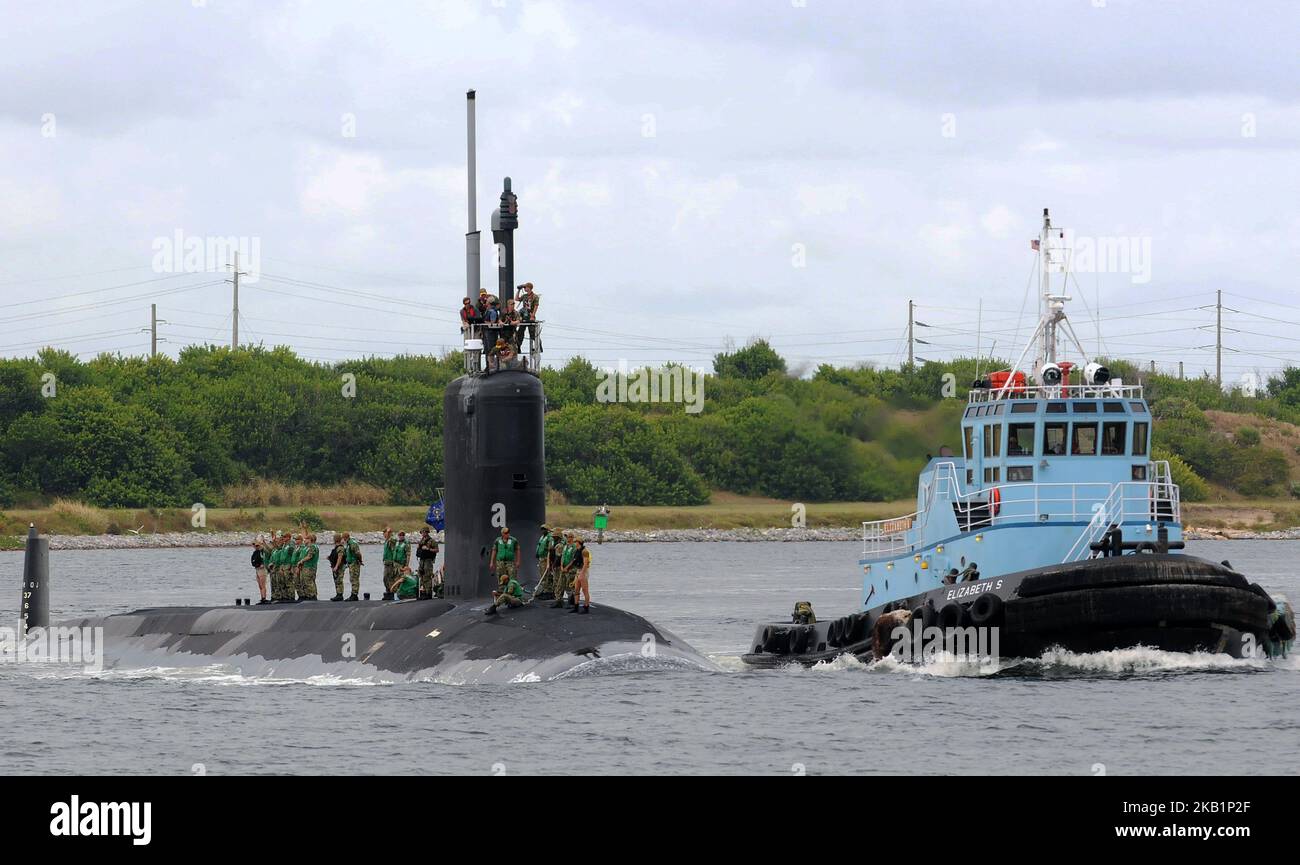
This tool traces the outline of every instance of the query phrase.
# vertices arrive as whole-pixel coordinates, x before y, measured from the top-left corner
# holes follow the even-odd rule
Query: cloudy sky
[[[704,365],[722,346],[767,336],[799,370],[821,363],[899,362],[909,299],[917,301],[919,356],[940,359],[982,348],[1014,355],[1034,322],[1031,239],[1046,207],[1084,243],[1122,243],[1132,261],[1077,274],[1073,314],[1087,348],[1197,374],[1213,365],[1214,291],[1224,291],[1225,379],[1300,360],[1300,210],[1300,3],[1086,0],[607,0],[450,0],[358,2],[187,0],[5,3],[0,102],[0,355],[25,355],[50,342],[81,354],[148,351],[149,303],[158,304],[164,350],[230,338],[230,289],[221,272],[189,273],[158,258],[177,238],[243,237],[257,243],[259,278],[241,290],[241,336],[323,360],[441,350],[458,343],[454,313],[463,290],[465,211],[464,91],[479,91],[479,221],[485,225],[506,174],[519,194],[518,275],[542,293],[550,364],[581,352],[600,364],[669,360]]]

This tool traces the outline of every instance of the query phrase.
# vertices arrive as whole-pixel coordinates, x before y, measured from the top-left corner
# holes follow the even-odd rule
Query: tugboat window
[[[1008,466],[1007,475],[1008,482],[1020,482],[1027,483],[1033,481],[1033,466]]]
[[[1105,413],[1124,413],[1125,410],[1122,402],[1105,402],[1103,404]]]
[[[968,426],[963,429],[964,441],[964,456],[966,460],[972,460],[974,457],[972,436],[973,438],[973,427]]]
[[[1062,402],[1049,402],[1046,406],[1046,413],[1064,413],[1066,410],[1066,403]]]
[[[1044,425],[1043,450],[1043,455],[1064,455],[1066,451],[1067,424],[1063,423],[1048,423]]]
[[[1011,412],[1014,413],[1033,413],[1037,411],[1038,407],[1038,403],[1034,402],[1020,402],[1012,405]]]
[[[984,428],[984,455],[987,459],[1001,455],[1002,426],[1001,423],[996,425],[986,425]]]
[[[1131,402],[1130,406],[1134,414],[1146,414],[1146,406],[1140,402]]]
[[[1102,455],[1121,455],[1125,453],[1125,446],[1127,434],[1127,424],[1123,422],[1108,422],[1103,424],[1103,430],[1101,446]]]
[[[1097,413],[1097,404],[1094,402],[1074,402],[1072,405],[1072,409],[1074,413]]]
[[[999,403],[995,405],[993,413],[996,416],[1001,416],[1004,412],[1005,404]]]
[[[1096,455],[1097,449],[1097,428],[1095,424],[1074,424],[1071,453],[1075,455]]]
[[[1148,423],[1134,423],[1133,442],[1133,450],[1132,452],[1134,456],[1147,456]]]
[[[1023,424],[1009,424],[1007,446],[1007,456],[1033,456],[1035,425],[1031,423]]]

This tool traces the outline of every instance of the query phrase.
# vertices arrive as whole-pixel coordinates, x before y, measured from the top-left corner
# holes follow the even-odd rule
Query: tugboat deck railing
[[[998,401],[1006,399],[1143,399],[1143,385],[1043,385],[1028,384],[1019,386],[1011,385],[1001,388],[971,388],[968,398],[968,403],[981,403]]]
[[[1180,488],[1171,481],[1167,462],[1150,463],[1148,481],[1065,483],[1014,483],[963,492],[955,466],[951,462],[938,465],[922,510],[909,515],[863,523],[863,559],[910,554],[941,539],[924,537],[930,515],[938,507],[953,507],[959,532],[966,533],[1010,524],[1039,525],[1087,523],[1078,543],[1087,549],[1086,536],[1104,519],[1101,531],[1113,524],[1159,521],[1181,523]]]

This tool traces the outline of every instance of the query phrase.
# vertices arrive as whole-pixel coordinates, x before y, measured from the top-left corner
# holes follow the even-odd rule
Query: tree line
[[[174,358],[103,355],[84,362],[64,351],[46,348],[35,357],[0,360],[0,508],[65,496],[103,507],[186,507],[197,501],[220,507],[224,487],[256,478],[315,485],[360,481],[386,489],[393,504],[428,503],[442,483],[442,393],[462,371],[461,355],[370,358],[330,364],[307,361],[286,348],[194,346]],[[790,376],[783,358],[763,340],[715,357],[713,372],[704,379],[704,410],[695,414],[672,402],[603,402],[596,397],[603,373],[581,357],[542,373],[548,402],[545,420],[549,486],[575,503],[690,505],[706,503],[711,489],[797,501],[888,500],[914,496],[917,471],[942,444],[958,449],[958,423],[967,390],[978,373],[998,366],[969,359],[891,369],[823,365],[807,376]],[[1211,379],[1183,380],[1142,373],[1120,362],[1111,364],[1128,381],[1144,379],[1157,417],[1156,445],[1192,499],[1209,495],[1214,487],[1247,495],[1273,495],[1291,491],[1287,455],[1244,428],[1227,435],[1215,431],[1203,412],[1218,409],[1300,423],[1300,370],[1288,369],[1254,393],[1221,390]]]

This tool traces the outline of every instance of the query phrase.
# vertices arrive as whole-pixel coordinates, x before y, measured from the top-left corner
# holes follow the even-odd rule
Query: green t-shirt
[[[409,562],[409,543],[404,541],[399,540],[394,544],[393,561],[399,564],[405,564]]]
[[[574,556],[578,549],[576,544],[567,544],[564,548],[561,557],[561,562],[564,567],[569,567],[573,560]]]
[[[536,549],[536,558],[545,558],[550,552],[553,542],[550,535],[542,535],[538,542]]]
[[[271,554],[271,564],[278,566],[282,564],[285,549],[283,545],[274,548]]]
[[[512,578],[507,584],[503,594],[510,595],[522,599],[524,596],[524,591],[518,581]]]
[[[345,548],[345,562],[350,565],[360,561],[361,557],[361,551],[358,542],[350,539]]]
[[[512,537],[508,539],[498,538],[495,543],[496,562],[515,560],[518,547],[518,540]]]
[[[300,548],[299,564],[308,569],[316,568],[318,564],[320,554],[318,545],[314,544],[309,544]]]
[[[395,560],[395,554],[396,540],[391,538],[384,542],[383,547],[383,562],[389,562]]]

